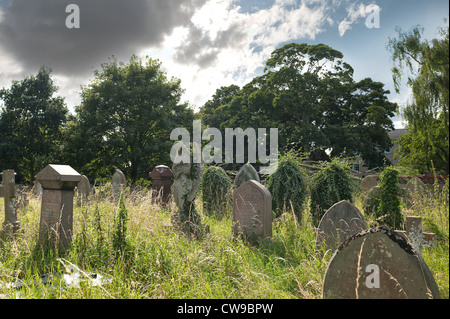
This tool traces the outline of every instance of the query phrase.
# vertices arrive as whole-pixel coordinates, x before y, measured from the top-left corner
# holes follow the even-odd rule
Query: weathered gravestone
[[[378,181],[372,176],[366,176],[361,182],[361,183],[360,187],[362,191],[367,192],[371,190],[372,188],[377,186],[378,185]]]
[[[194,163],[191,158],[185,158],[183,154],[190,154],[189,149],[181,142],[176,142],[174,147],[178,149],[177,154],[174,159],[174,163],[172,167],[172,171],[174,175],[173,194],[174,201],[178,208],[171,218],[173,228],[180,231],[197,238],[201,238],[205,234],[209,232],[209,226],[202,223],[200,214],[196,211],[195,204],[195,199],[202,179],[204,164],[202,160],[201,163]],[[193,148],[200,147],[195,142]]]
[[[251,242],[255,242],[261,239],[272,237],[272,197],[269,191],[261,184],[254,180],[249,180],[236,189],[233,194],[233,216],[232,220],[233,224],[233,233],[234,237],[241,235]]]
[[[81,178],[80,182],[78,183],[77,188],[78,196],[84,199],[86,199],[89,197],[91,190],[90,182],[88,178],[84,175],[82,175]]]
[[[330,208],[328,210],[323,216],[319,224],[317,231],[316,248],[320,248],[324,244],[326,248],[333,251],[343,243],[348,237],[368,228],[362,214],[356,206],[347,200],[344,200],[337,203]]]
[[[0,198],[4,196],[5,215],[5,219],[3,223],[3,230],[5,235],[8,236],[12,235],[18,232],[20,228],[20,223],[17,218],[16,201],[17,203],[15,184],[15,174],[14,170],[4,170],[1,174],[2,179],[2,183],[0,186]]]
[[[399,234],[408,238],[411,244],[416,251],[420,256],[422,253],[422,247],[434,247],[436,244],[436,237],[434,233],[426,233],[422,232],[422,218],[414,216],[407,216],[405,224],[405,231],[395,231]]]
[[[81,180],[81,175],[68,165],[49,165],[37,174],[37,179],[43,188],[41,207],[41,212],[39,236],[40,243],[44,245],[48,244],[52,245],[57,244],[63,248],[67,248],[72,239],[73,221],[73,205],[74,189]]]
[[[414,177],[410,179],[406,185],[405,189],[407,193],[410,197],[416,196],[418,195],[423,197],[428,195],[428,190],[426,186],[422,181],[422,180],[416,177]]]
[[[162,165],[158,165],[149,173],[149,177],[152,178],[152,197],[157,200],[159,204],[166,204],[170,200],[172,184],[172,179],[174,176],[171,170],[168,166]]]
[[[438,287],[431,272],[421,257],[405,239],[394,231],[385,226],[378,226],[361,232],[347,239],[335,252],[328,266],[323,283],[323,297],[329,299],[417,299],[440,298]]]
[[[246,162],[241,168],[236,175],[234,179],[234,189],[238,188],[244,183],[250,180],[254,180],[258,182],[260,182],[260,178],[258,173],[254,167],[250,164]]]
[[[36,197],[41,197],[42,195],[43,189],[41,184],[37,181],[36,180],[33,188],[33,193],[34,193]]]
[[[126,187],[127,185],[126,177],[120,169],[116,169],[116,170],[112,177],[111,184],[114,198],[118,198]]]

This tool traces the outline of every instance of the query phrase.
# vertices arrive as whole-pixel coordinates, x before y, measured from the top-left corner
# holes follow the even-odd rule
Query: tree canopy
[[[391,93],[384,89],[384,84],[367,78],[355,83],[353,76],[353,68],[343,60],[343,54],[324,44],[312,45],[291,43],[275,50],[267,62],[264,74],[254,79],[238,91],[235,85],[218,89],[212,99],[205,104],[200,111],[204,124],[210,127],[216,127],[222,130],[227,127],[257,128],[272,127],[279,129],[279,144],[285,147],[284,151],[292,150],[310,152],[312,160],[330,160],[325,150],[331,150],[331,157],[339,156],[345,152],[350,155],[359,154],[370,169],[385,166],[384,151],[390,149],[391,141],[387,133],[394,128],[391,118],[395,115],[397,105],[388,101],[387,94]]]
[[[440,37],[429,40],[422,40],[423,28],[417,26],[406,32],[397,27],[397,38],[389,38],[388,49],[392,54],[393,64],[392,70],[394,82],[398,92],[402,79],[406,78],[407,85],[413,90],[412,101],[402,110],[402,115],[406,122],[407,133],[399,141],[400,147],[397,154],[400,158],[400,164],[410,168],[421,173],[435,169],[448,174],[449,169],[449,30],[448,23],[446,28],[439,28]]]

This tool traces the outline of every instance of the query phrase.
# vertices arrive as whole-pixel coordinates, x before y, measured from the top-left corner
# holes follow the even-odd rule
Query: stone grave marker
[[[171,193],[172,183],[172,179],[174,175],[169,167],[164,165],[158,165],[149,173],[149,177],[152,178],[152,189],[153,199],[157,198],[159,204],[167,204],[170,199]]]
[[[3,223],[3,230],[6,235],[7,236],[15,234],[19,231],[20,227],[20,223],[17,218],[17,212],[16,205],[17,199],[16,195],[15,178],[15,174],[14,170],[4,170],[1,174],[2,180],[2,184],[0,184],[0,198],[3,197],[4,199],[5,219]]]
[[[246,162],[241,168],[236,175],[234,179],[234,187],[235,189],[241,186],[241,185],[249,180],[254,180],[258,182],[260,182],[260,178],[258,173],[254,167],[250,164]]]
[[[339,247],[341,243],[345,241],[348,237],[368,228],[362,214],[356,206],[347,200],[343,200],[333,205],[323,216],[319,224],[317,231],[316,248],[320,248],[320,246],[325,245],[327,249],[331,249],[333,251]]]
[[[42,195],[43,189],[41,184],[37,181],[36,180],[33,188],[33,192],[36,197],[41,197]]]
[[[378,185],[378,181],[372,176],[366,176],[361,182],[361,183],[360,187],[362,191],[367,192],[371,190],[372,188],[377,186]]]
[[[77,188],[78,196],[84,199],[86,199],[89,197],[91,190],[90,182],[88,178],[84,175],[82,175],[81,178],[80,182],[78,183]]]
[[[81,175],[68,165],[56,165],[50,164],[37,174],[37,179],[43,188],[41,207],[40,227],[39,232],[39,240],[41,244],[54,244],[58,243],[59,247],[66,249],[72,240],[73,220],[73,205],[74,189],[81,180]]]
[[[408,195],[412,197],[415,195],[426,196],[428,192],[428,190],[426,186],[422,181],[422,180],[416,177],[414,177],[410,179],[406,185],[405,189]]]
[[[409,239],[411,244],[418,254],[422,255],[422,247],[434,247],[436,244],[436,237],[434,233],[426,233],[422,232],[422,217],[408,216],[407,215],[405,225],[405,231],[395,231],[399,234]]]
[[[116,169],[116,170],[112,177],[111,183],[113,191],[113,194],[114,198],[118,198],[126,187],[127,183],[126,178],[122,171],[118,169]]]
[[[256,241],[260,239],[268,238],[272,236],[272,197],[269,191],[261,184],[254,180],[249,180],[236,189],[233,194],[233,216],[232,220],[233,224],[233,235],[236,237],[240,235],[252,242]]]
[[[360,232],[347,239],[335,252],[328,266],[323,283],[323,298],[328,299],[418,299],[440,298],[438,287],[430,270],[421,257],[404,238],[386,226],[380,226]]]

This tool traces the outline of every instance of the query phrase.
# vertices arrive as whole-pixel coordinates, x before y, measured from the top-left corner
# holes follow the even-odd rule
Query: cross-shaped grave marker
[[[17,232],[20,228],[20,223],[17,218],[16,203],[15,180],[15,174],[14,170],[4,170],[1,174],[3,183],[0,186],[0,197],[4,197],[5,207],[5,220],[3,224],[3,228],[8,228],[13,234]]]
[[[410,240],[413,247],[418,253],[420,255],[422,255],[422,247],[434,247],[436,244],[436,237],[434,233],[426,233],[422,232],[422,218],[414,216],[406,216],[405,231],[395,231],[399,234],[405,236]]]

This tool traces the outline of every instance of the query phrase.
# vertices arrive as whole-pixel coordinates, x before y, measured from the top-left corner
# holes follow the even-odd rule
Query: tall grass
[[[144,190],[132,192],[127,188],[122,199],[127,211],[126,241],[129,246],[128,254],[117,254],[117,248],[114,244],[120,210],[119,201],[112,200],[107,187],[87,201],[74,200],[74,236],[69,250],[64,253],[42,250],[38,243],[40,200],[29,195],[29,205],[18,213],[23,231],[17,239],[0,243],[0,298],[234,298],[301,298],[316,299],[322,297],[322,282],[332,252],[319,252],[315,250],[315,231],[309,209],[305,208],[301,222],[297,220],[292,212],[286,212],[273,222],[273,237],[255,246],[247,245],[244,241],[232,239],[231,206],[224,218],[202,215],[203,219],[210,227],[211,233],[199,241],[172,231],[169,219],[176,208],[173,203],[162,208],[153,203],[151,192]],[[442,297],[448,298],[448,193],[446,200],[432,198],[433,203],[417,203],[412,207],[413,213],[425,217],[425,227],[438,234],[438,247],[424,249],[424,258],[432,271],[439,286]],[[81,279],[78,285],[69,286],[63,275],[75,269]],[[196,208],[202,214],[202,206],[199,200]],[[93,284],[98,275],[104,280]],[[0,214],[3,214],[3,201],[0,201]],[[355,203],[360,206],[361,202],[358,196]]]

